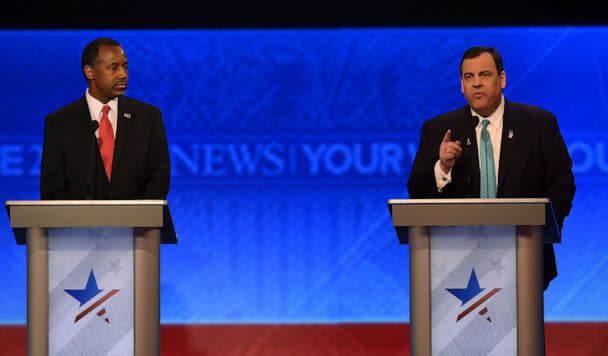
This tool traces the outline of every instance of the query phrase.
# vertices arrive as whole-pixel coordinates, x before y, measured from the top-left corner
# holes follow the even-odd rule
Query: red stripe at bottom
[[[291,356],[328,355],[339,355],[402,356],[409,355],[409,324],[373,324],[335,324],[291,325],[273,324],[251,325],[162,325],[161,330],[162,356],[187,356],[191,355],[212,356],[230,356],[287,355]],[[546,323],[547,356],[605,355],[608,348],[608,323]],[[25,356],[26,328],[22,324],[18,326],[0,326],[0,355]]]
[[[351,356],[368,355],[408,355],[409,343],[409,326],[405,324],[355,324],[269,325],[253,325],[209,326],[205,325],[187,326],[163,326],[161,332],[163,355],[220,355],[224,356],[275,355],[304,356],[317,355],[347,355]]]

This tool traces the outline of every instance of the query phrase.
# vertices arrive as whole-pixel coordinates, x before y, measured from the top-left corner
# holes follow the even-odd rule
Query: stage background
[[[38,199],[39,168],[44,116],[83,95],[86,87],[80,68],[80,54],[86,43],[97,36],[110,36],[121,42],[129,60],[129,95],[162,108],[172,158],[172,178],[169,199],[180,244],[162,247],[161,312],[162,323],[234,324],[263,323],[403,323],[409,321],[408,247],[399,245],[391,226],[386,201],[390,198],[407,198],[406,182],[417,146],[420,126],[427,119],[466,104],[460,92],[458,65],[462,51],[473,45],[491,45],[501,49],[507,74],[506,99],[541,106],[555,114],[573,159],[577,189],[572,212],[565,222],[562,244],[556,246],[559,275],[545,294],[545,316],[548,321],[608,321],[606,270],[608,241],[603,237],[608,191],[608,70],[608,27],[547,28],[387,29],[295,30],[1,31],[0,88],[0,196],[3,200]],[[4,266],[0,284],[0,324],[25,323],[25,248],[15,245],[6,215],[0,216],[0,258]]]

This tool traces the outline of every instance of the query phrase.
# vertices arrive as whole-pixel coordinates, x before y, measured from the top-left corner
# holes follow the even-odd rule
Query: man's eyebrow
[[[481,74],[490,73],[493,71],[489,70],[481,70],[483,71],[479,71],[478,74]],[[472,75],[476,73],[473,72],[464,72],[462,73],[463,77],[465,75]]]
[[[119,65],[122,63],[119,61],[112,61],[114,62],[110,62],[108,65],[108,66]],[[123,66],[125,64],[128,64],[128,61],[126,61],[122,62]]]

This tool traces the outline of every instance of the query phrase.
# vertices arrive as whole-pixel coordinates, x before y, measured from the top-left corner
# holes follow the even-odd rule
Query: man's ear
[[[501,85],[501,89],[505,89],[506,85],[506,72],[503,70],[500,75]]]
[[[93,80],[94,78],[94,68],[90,65],[85,65],[84,69],[83,69],[85,76],[87,79],[88,80]]]

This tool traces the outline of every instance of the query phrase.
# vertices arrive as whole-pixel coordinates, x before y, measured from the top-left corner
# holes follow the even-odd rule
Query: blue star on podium
[[[64,291],[74,298],[79,301],[81,306],[89,301],[104,290],[99,289],[93,272],[91,269],[87,282],[85,289],[65,289]]]
[[[465,288],[446,288],[446,290],[456,297],[461,300],[462,306],[486,289],[480,288],[478,280],[476,276],[475,270],[473,269],[470,276],[467,287]]]
[[[474,269],[473,268],[466,288],[447,288],[445,289],[461,301],[461,307],[463,306],[474,298],[478,299],[465,310],[460,313],[457,318],[457,322],[475,310],[499,292],[503,288],[494,288],[480,298],[475,298],[485,290],[485,288],[480,288],[478,280]],[[478,313],[491,323],[492,321],[491,317],[485,315],[488,311],[488,307],[483,307]]]

